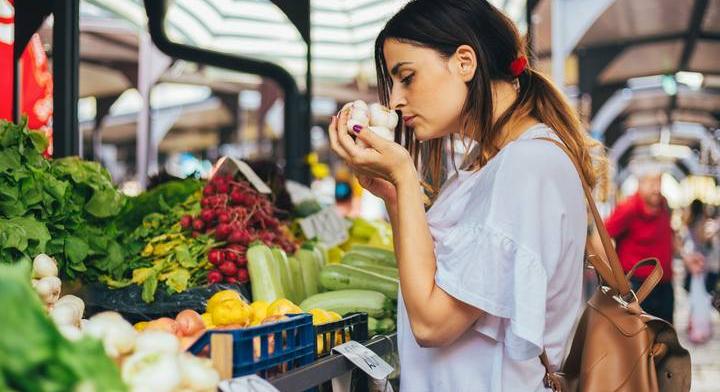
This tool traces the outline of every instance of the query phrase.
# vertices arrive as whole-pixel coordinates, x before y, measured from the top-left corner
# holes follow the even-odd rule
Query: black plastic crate
[[[345,343],[350,340],[361,342],[368,340],[368,315],[365,313],[352,313],[337,321],[315,326],[315,330],[317,337],[317,357],[322,357],[329,354],[333,347]]]

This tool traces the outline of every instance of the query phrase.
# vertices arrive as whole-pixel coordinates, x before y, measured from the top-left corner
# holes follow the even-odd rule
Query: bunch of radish
[[[80,330],[81,322],[85,307],[83,300],[76,296],[72,295],[67,295],[60,297],[62,283],[58,276],[58,270],[56,261],[52,258],[45,254],[39,254],[33,259],[32,281],[32,285],[45,305],[51,317],[62,334],[69,339],[74,339],[80,336]]]
[[[246,282],[249,278],[247,267],[246,251],[250,243],[260,241],[270,246],[275,245],[290,253],[295,251],[296,246],[282,230],[282,223],[274,216],[275,208],[270,199],[256,191],[248,182],[235,179],[229,175],[215,175],[204,188],[200,214],[194,217],[189,215],[183,216],[180,221],[181,228],[191,231],[193,237],[205,233],[210,233],[219,241],[225,244],[222,248],[216,248],[209,251],[208,260],[214,267],[208,274],[208,284],[223,282],[227,283]]]

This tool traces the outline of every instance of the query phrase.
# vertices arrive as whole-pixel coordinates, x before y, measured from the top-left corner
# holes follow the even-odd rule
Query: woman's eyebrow
[[[399,73],[399,68],[404,65],[411,64],[413,63],[411,62],[402,62],[395,64],[390,71],[391,75],[397,75],[398,71]]]

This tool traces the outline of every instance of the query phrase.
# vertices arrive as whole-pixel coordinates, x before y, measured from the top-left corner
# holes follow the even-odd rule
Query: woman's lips
[[[411,125],[413,121],[416,116],[403,116],[403,120],[406,125],[409,126]]]

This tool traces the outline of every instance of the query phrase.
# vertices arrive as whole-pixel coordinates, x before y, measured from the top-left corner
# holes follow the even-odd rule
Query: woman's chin
[[[441,138],[445,135],[440,132],[435,132],[425,129],[421,127],[413,128],[413,132],[416,140],[422,142],[434,139]]]

